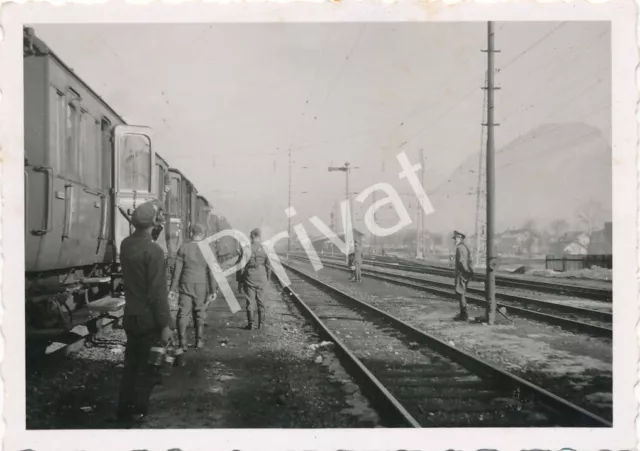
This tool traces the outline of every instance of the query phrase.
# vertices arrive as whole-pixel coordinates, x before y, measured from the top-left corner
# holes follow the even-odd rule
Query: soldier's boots
[[[468,311],[466,307],[465,307],[463,308],[462,308],[459,314],[454,317],[454,320],[459,321],[468,321],[469,317],[468,315]]]
[[[252,310],[247,310],[247,317],[248,323],[245,327],[246,330],[251,330],[253,329],[254,319],[254,315]]]
[[[180,323],[178,326],[178,346],[184,350],[185,352],[188,348],[187,341],[187,325],[185,324]]]
[[[203,330],[203,326],[204,325],[200,324],[196,327],[196,343],[195,347],[196,349],[200,349],[204,347]]]
[[[259,307],[257,314],[258,312],[258,320],[257,329],[262,329],[264,326],[264,313],[262,309],[260,308]]]

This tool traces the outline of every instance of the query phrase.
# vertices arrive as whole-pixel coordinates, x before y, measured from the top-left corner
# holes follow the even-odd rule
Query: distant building
[[[550,250],[553,255],[585,255],[589,253],[589,248],[591,239],[586,232],[578,231],[572,231],[564,233],[557,241],[551,243]]]
[[[584,247],[581,243],[577,242],[572,242],[563,248],[563,254],[568,255],[587,255],[588,251],[586,247]]]
[[[594,231],[591,236],[591,239],[589,245],[589,254],[594,255],[612,255],[612,222],[607,222],[602,230]]]
[[[540,253],[541,247],[541,239],[539,235],[531,230],[527,229],[511,229],[499,234],[495,238],[495,248],[498,255],[505,256],[535,255]]]
[[[326,254],[341,254],[341,250],[326,237],[324,236],[311,241],[315,251],[319,254],[323,253]],[[354,239],[364,245],[364,234],[356,229],[353,229],[353,235]],[[336,235],[342,241],[346,240],[344,234]]]

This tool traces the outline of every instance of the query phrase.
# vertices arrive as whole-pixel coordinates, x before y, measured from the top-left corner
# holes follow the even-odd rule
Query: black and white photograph
[[[497,431],[529,438],[516,446],[539,447],[558,437],[558,447],[590,444],[628,450],[634,443],[637,296],[637,131],[633,80],[637,55],[620,55],[635,44],[614,45],[633,31],[632,21],[615,19],[630,1],[599,17],[584,3],[584,13],[536,15],[483,15],[437,20],[315,20],[312,5],[305,6],[311,20],[207,20],[214,11],[181,22],[160,6],[159,20],[100,18],[86,6],[87,21],[24,14],[5,27],[0,60],[15,62],[19,93],[2,85],[3,98],[19,109],[2,105],[3,117],[12,116],[0,138],[13,174],[3,182],[3,291],[9,281],[13,296],[4,295],[5,374],[17,367],[19,383],[5,402],[5,419],[14,401],[24,418],[11,449],[48,449],[49,441],[29,441],[30,433],[55,434],[58,446],[105,447],[90,430],[125,447],[189,448],[179,438],[214,430],[269,429],[287,436],[287,430],[341,430],[370,435],[366,441],[343,441],[353,447],[401,447],[402,439],[374,442],[381,429],[442,431],[438,444],[451,448],[467,436]],[[489,443],[478,439],[456,449],[505,448],[495,435]],[[245,435],[243,449],[267,449]],[[193,441],[200,449],[235,449]],[[153,442],[151,433],[178,432]]]

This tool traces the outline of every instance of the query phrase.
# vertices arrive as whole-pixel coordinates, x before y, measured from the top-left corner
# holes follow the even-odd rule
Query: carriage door
[[[114,244],[119,250],[121,241],[130,234],[130,228],[129,217],[135,208],[146,201],[158,198],[154,191],[155,172],[155,155],[152,149],[151,140],[151,130],[146,127],[122,125],[116,125],[114,131],[114,173],[115,181],[114,232]]]
[[[103,117],[100,124],[101,132],[101,146],[100,144],[101,153],[102,192],[103,192],[101,217],[100,240],[104,248],[104,261],[111,262],[115,261],[115,250],[113,246],[113,232],[112,223],[114,199],[114,194],[111,189],[114,185],[113,174],[113,162],[112,127],[111,122],[107,118]]]

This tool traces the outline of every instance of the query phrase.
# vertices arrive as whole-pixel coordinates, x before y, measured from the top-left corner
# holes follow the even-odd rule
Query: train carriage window
[[[83,182],[88,186],[92,188],[101,188],[101,177],[99,164],[101,159],[98,152],[99,146],[99,123],[87,112],[82,110],[81,120],[79,146],[79,169]]]
[[[59,173],[63,170],[64,166],[65,145],[66,137],[66,101],[64,93],[60,91],[54,86],[50,86],[50,165]]]
[[[172,177],[171,179],[170,200],[169,204],[170,214],[175,215],[180,215],[180,186],[179,179]]]
[[[186,219],[187,225],[189,227],[189,211],[188,190],[188,186],[186,181],[182,179],[181,194],[181,198],[180,202],[181,206],[181,216]]]
[[[122,151],[119,160],[120,171],[119,172],[120,184],[119,189],[124,190],[151,191],[151,147],[149,137],[139,134],[128,134],[123,137],[124,143],[121,147]]]
[[[77,108],[71,101],[66,106],[66,155],[64,169],[64,175],[75,180],[79,180],[78,141],[79,116]]]
[[[90,154],[91,152],[88,146],[89,140],[87,130],[88,115],[86,111],[80,109],[79,116],[78,138],[77,145],[77,168],[78,180],[84,182],[85,180],[85,160],[85,154]]]
[[[102,144],[101,127],[100,121],[92,118],[93,120],[93,127],[92,125],[93,133],[93,148],[94,160],[93,164],[95,172],[95,179],[94,186],[98,189],[102,187],[102,169],[101,165],[102,163],[101,146]]]
[[[165,200],[165,193],[164,189],[165,185],[164,186],[165,181],[164,176],[165,178],[165,173],[164,168],[159,163],[157,166],[158,171],[157,172],[157,180],[158,200],[159,198],[161,204],[164,204]]]
[[[102,187],[104,190],[111,188],[112,180],[112,158],[111,131],[111,122],[106,118],[102,118],[100,126],[100,133],[101,151],[102,157],[101,161],[102,167]]]

